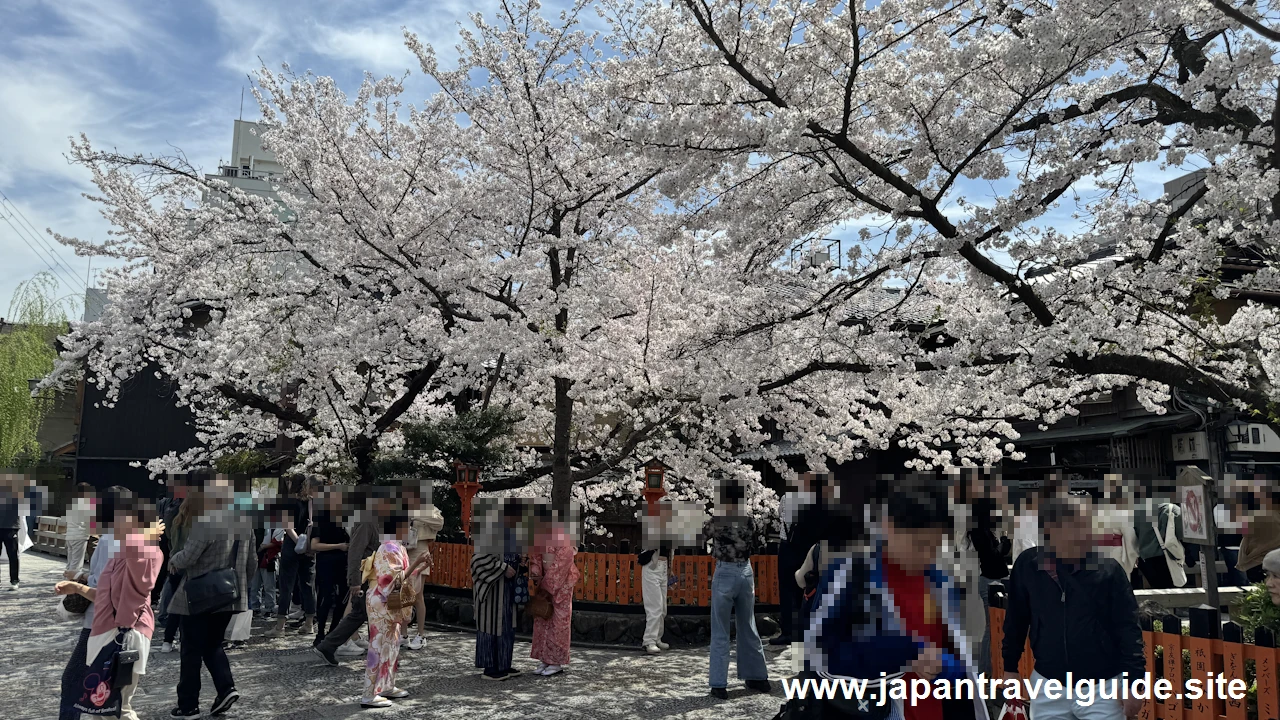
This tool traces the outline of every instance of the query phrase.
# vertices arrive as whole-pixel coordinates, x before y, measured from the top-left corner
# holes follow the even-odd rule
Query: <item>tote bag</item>
[[[87,715],[120,717],[121,712],[121,686],[131,679],[132,671],[125,677],[120,677],[120,656],[128,629],[119,629],[114,641],[107,643],[93,660],[82,668],[80,691],[70,703],[73,710]]]

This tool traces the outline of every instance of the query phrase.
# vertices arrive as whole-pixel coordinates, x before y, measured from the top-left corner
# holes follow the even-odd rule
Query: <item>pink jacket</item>
[[[95,597],[95,615],[91,632],[94,636],[120,628],[137,629],[144,637],[151,638],[154,627],[154,618],[150,603],[150,595],[156,581],[163,559],[162,554],[156,546],[147,543],[139,533],[130,533],[124,540],[119,550],[108,563],[99,579]]]

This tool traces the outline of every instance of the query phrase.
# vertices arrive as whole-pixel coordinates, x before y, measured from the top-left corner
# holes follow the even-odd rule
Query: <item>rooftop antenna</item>
[[[243,121],[243,112],[244,92],[244,88],[242,85],[242,89],[240,103],[240,107],[239,120]]]

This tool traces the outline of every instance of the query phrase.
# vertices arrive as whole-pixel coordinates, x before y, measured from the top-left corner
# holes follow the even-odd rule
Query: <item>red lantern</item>
[[[472,500],[481,488],[478,478],[480,470],[479,466],[467,464],[456,460],[454,464],[455,472],[455,482],[452,486],[458,494],[461,501],[461,521],[466,537],[471,538]]]
[[[655,503],[667,494],[665,487],[665,471],[671,468],[655,458],[639,466],[643,470],[644,488],[642,493],[648,504],[648,513],[651,515],[655,513]]]

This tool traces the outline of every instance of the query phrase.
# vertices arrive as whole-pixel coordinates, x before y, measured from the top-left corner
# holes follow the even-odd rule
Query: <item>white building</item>
[[[218,173],[206,175],[206,179],[217,179],[225,181],[236,187],[255,194],[274,197],[275,193],[272,188],[272,180],[282,174],[282,168],[276,161],[275,155],[262,147],[260,135],[261,129],[259,123],[235,120],[230,160],[224,163],[220,161]]]

